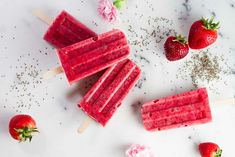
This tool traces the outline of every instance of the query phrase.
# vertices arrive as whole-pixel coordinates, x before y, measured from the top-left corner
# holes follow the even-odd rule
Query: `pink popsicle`
[[[163,130],[173,128],[197,124],[201,124],[209,122],[212,120],[211,110],[210,109],[207,91],[206,88],[201,88],[194,91],[192,91],[177,95],[155,100],[144,104],[142,107],[141,111],[143,123],[145,128],[150,131]]]
[[[96,33],[91,30],[79,21],[75,19],[75,18],[65,11],[62,11],[53,22],[47,31],[44,36],[44,40],[45,40],[55,47],[60,48],[71,45],[80,41],[87,39],[91,37],[96,36]]]
[[[140,70],[135,63],[128,59],[127,59],[112,67],[105,71],[105,72],[85,96],[81,102],[78,106],[86,113],[91,117],[104,126],[105,126],[114,113],[121,104],[123,100],[136,83],[139,78],[140,74]]]
[[[124,33],[119,30],[114,30],[88,39],[66,47],[61,49],[57,49],[57,53],[61,62],[64,71],[70,84],[74,83],[74,82],[107,68],[127,58],[130,52],[130,48],[127,41]]]

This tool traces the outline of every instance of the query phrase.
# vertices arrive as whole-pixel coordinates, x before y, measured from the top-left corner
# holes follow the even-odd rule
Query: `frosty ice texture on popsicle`
[[[165,98],[159,99],[146,103],[142,106],[141,111],[143,123],[145,128],[150,131],[170,129],[171,128],[175,128],[185,126],[210,122],[212,119],[211,111],[210,109],[207,91],[206,88],[201,88],[194,91],[188,92]]]
[[[74,82],[100,71],[113,65],[127,58],[130,52],[130,48],[124,33],[119,30],[113,30],[97,36],[77,43],[61,49],[57,49],[57,53],[61,62],[61,64],[69,82],[71,84]]]
[[[62,11],[53,22],[47,31],[44,36],[44,40],[45,40],[55,47],[60,48],[71,45],[80,41],[87,39],[91,37],[96,36],[96,33],[91,30],[79,21],[75,19],[75,18],[65,11]]]
[[[112,67],[105,71],[105,72],[85,96],[81,102],[78,106],[83,110],[91,117],[104,126],[106,125],[106,124],[120,105],[129,92],[133,87],[139,78],[140,74],[140,70],[136,64],[130,60],[128,59],[127,59]]]

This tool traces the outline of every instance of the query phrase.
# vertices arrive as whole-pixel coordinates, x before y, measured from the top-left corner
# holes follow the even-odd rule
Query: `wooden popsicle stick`
[[[54,19],[52,19],[45,14],[40,10],[35,10],[33,13],[34,15],[44,22],[49,25],[52,24],[53,20]],[[47,72],[43,74],[43,78],[45,79],[49,79],[57,75],[58,74],[59,74],[63,72],[63,68],[60,66],[61,67],[57,67],[51,70],[50,70]]]
[[[221,105],[228,105],[235,104],[235,99],[233,98],[229,99],[221,100],[213,101],[212,104],[216,106]]]
[[[58,67],[57,67],[48,71],[47,72],[43,74],[43,79],[49,79],[59,74],[64,72],[63,68],[60,66]]]
[[[92,121],[92,120],[88,115],[85,120],[84,120],[80,126],[77,131],[78,131],[79,134],[83,133],[88,127]]]
[[[49,25],[51,25],[53,21],[53,19],[52,19],[45,14],[40,10],[35,10],[33,13],[34,15],[44,22]]]

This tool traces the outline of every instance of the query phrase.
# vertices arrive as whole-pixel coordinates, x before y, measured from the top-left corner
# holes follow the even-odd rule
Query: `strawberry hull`
[[[207,92],[205,88],[201,88],[194,91],[188,92],[165,98],[155,100],[151,102],[143,104],[141,111],[144,127],[149,131],[163,130],[180,127],[206,123],[211,121],[212,119]]]

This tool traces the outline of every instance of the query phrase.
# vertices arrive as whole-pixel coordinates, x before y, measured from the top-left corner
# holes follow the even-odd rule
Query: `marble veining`
[[[157,156],[169,157],[173,155],[181,157],[195,157],[199,156],[195,146],[200,141],[213,141],[219,143],[223,149],[224,156],[230,157],[234,150],[235,128],[234,122],[235,118],[235,105],[212,106],[213,122],[208,124],[153,133],[148,132],[143,128],[139,111],[141,106],[144,102],[194,89],[203,86],[208,87],[211,102],[216,100],[235,97],[235,30],[233,25],[235,21],[235,0],[218,1],[210,0],[179,0],[175,1],[169,0],[162,1],[158,0],[129,0],[125,7],[119,12],[119,23],[115,25],[105,22],[97,13],[98,0],[91,1],[77,0],[43,1],[19,0],[2,0],[0,4],[0,56],[0,141],[1,155],[10,157],[17,156],[29,157],[33,156],[48,157],[74,156],[74,155],[90,157],[98,156],[109,157],[123,157],[127,146],[133,143],[137,143],[149,145]],[[76,131],[79,125],[86,116],[77,106],[84,95],[102,73],[87,78],[75,85],[69,86],[63,73],[49,80],[42,80],[43,72],[60,64],[53,48],[41,38],[49,26],[34,17],[32,13],[35,9],[41,9],[49,16],[53,18],[64,8],[97,33],[101,33],[116,28],[122,29],[126,34],[132,50],[130,58],[138,64],[142,71],[141,77],[135,87],[125,100],[124,103],[105,128],[93,123],[83,135],[78,135]],[[163,45],[169,35],[181,34],[187,37],[191,24],[202,17],[209,17],[214,16],[216,21],[220,21],[221,25],[217,42],[205,50],[211,59],[217,57],[216,64],[219,68],[218,77],[208,81],[198,79],[196,85],[191,76],[194,56],[203,52],[191,50],[187,57],[177,62],[169,62],[165,57]],[[31,114],[37,121],[40,132],[30,144],[20,144],[10,139],[7,128],[10,117],[20,113]]]

